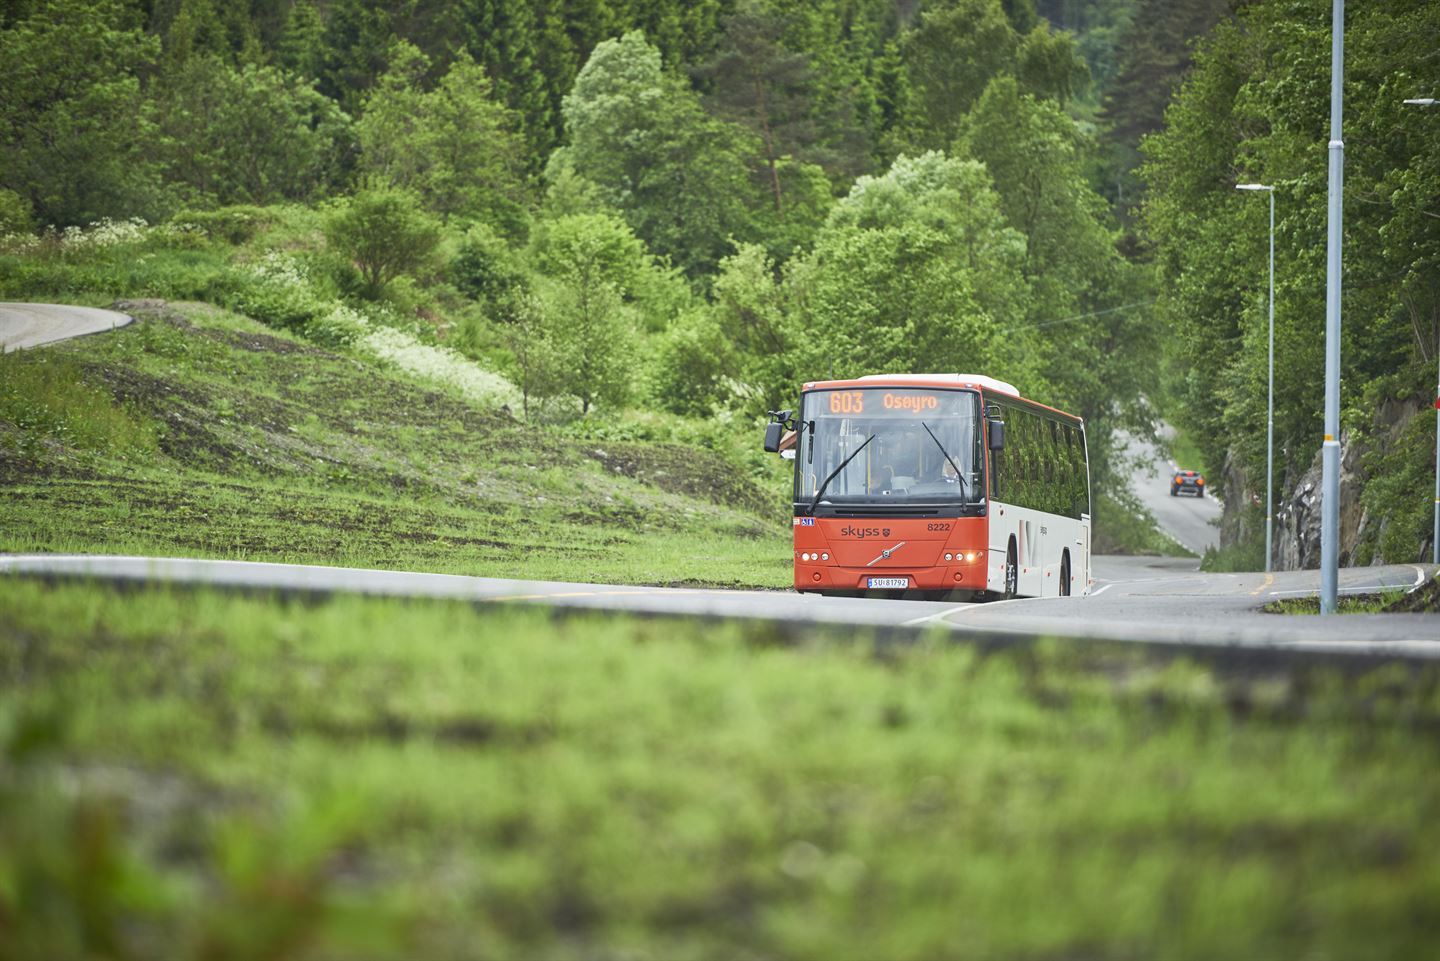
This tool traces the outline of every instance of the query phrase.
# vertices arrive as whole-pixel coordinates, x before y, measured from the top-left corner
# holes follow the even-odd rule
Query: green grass
[[[716,451],[679,444],[587,438],[562,427],[528,427],[513,419],[215,308],[187,304],[178,308],[134,306],[137,323],[108,334],[8,356],[6,390],[34,407],[59,394],[73,398],[62,431],[0,411],[0,487],[7,505],[0,552],[105,552],[221,557],[582,581],[782,587],[790,582],[790,552],[779,484],[760,485],[751,471]],[[150,453],[126,441],[118,452],[77,438],[124,437],[117,424],[148,440]]]
[[[1336,613],[1372,614],[1387,612],[1404,597],[1406,592],[1402,589],[1398,588],[1390,591],[1337,596]],[[1320,597],[1311,596],[1280,599],[1266,604],[1262,609],[1268,613],[1310,615],[1318,615],[1320,611]]]
[[[1128,493],[1118,496],[1112,492],[1097,492],[1095,496],[1096,513],[1093,524],[1093,543],[1095,552],[1101,554],[1189,557],[1193,555],[1175,540],[1160,531],[1153,517],[1138,500]]]
[[[13,443],[29,445],[28,456],[35,456],[46,442],[69,447],[79,452],[110,454],[122,459],[137,459],[156,452],[157,432],[153,424],[115,404],[109,393],[85,382],[79,365],[73,357],[42,352],[32,355],[0,354],[0,421],[14,426]]]
[[[1198,471],[1207,478],[1207,487],[1211,486],[1210,482],[1214,480],[1207,467],[1200,449],[1187,434],[1178,428],[1174,428],[1174,433],[1169,442],[1170,453],[1175,462],[1180,468]]]
[[[1222,547],[1207,547],[1200,564],[1200,570],[1211,573],[1245,572],[1262,570],[1266,567],[1263,536],[1255,536],[1262,531],[1258,526],[1251,526],[1251,536],[1244,540]]]
[[[1426,582],[1412,589],[1397,588],[1374,593],[1342,595],[1337,598],[1336,609],[1338,613],[1440,613],[1440,570]],[[1308,615],[1319,613],[1319,596],[1284,599],[1266,605],[1264,610],[1271,613]]]
[[[986,653],[937,639],[902,648],[849,634],[780,635],[767,626],[581,616],[556,620],[537,610],[341,598],[317,603],[0,579],[0,954],[8,958],[81,957],[1009,958],[1420,957],[1440,938],[1436,756],[1440,693],[1436,668],[1380,667],[1356,677],[1301,663],[1250,678],[1112,646],[1054,644]]]

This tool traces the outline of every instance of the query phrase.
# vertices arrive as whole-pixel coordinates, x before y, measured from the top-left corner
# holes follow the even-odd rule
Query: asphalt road
[[[23,303],[0,303],[0,344],[5,352],[32,347],[87,334],[111,330],[131,323],[133,318],[123,313],[96,308],[72,306]]]
[[[246,562],[120,557],[35,555],[0,557],[0,571],[33,576],[89,577],[128,582],[162,582],[264,591],[331,593],[346,592],[378,596],[462,599],[479,603],[537,603],[565,607],[653,614],[759,619],[874,628],[937,627],[961,634],[1095,638],[1169,645],[1259,648],[1440,657],[1440,614],[1348,615],[1329,617],[1265,614],[1259,607],[1276,598],[1317,592],[1318,571],[1241,574],[1201,574],[1194,559],[1096,557],[1096,588],[1090,597],[1020,599],[980,604],[821,597],[782,591],[734,591],[526,581],[433,574]],[[1435,572],[1425,565],[1401,565],[1341,570],[1342,593],[1413,587]]]
[[[1099,638],[1156,644],[1440,656],[1440,615],[1347,615],[1326,618],[1264,614],[1259,608],[1277,598],[1318,592],[1318,571],[1239,574],[1202,574],[1195,559],[1098,557],[1094,561],[1095,584],[1089,597],[1021,599],[980,604],[821,597],[784,591],[729,591],[526,581],[449,575],[232,561],[60,555],[0,556],[0,573],[52,577],[87,577],[124,582],[158,582],[263,591],[364,594],[377,596],[462,599],[479,603],[538,603],[554,606],[651,614],[745,618],[869,628],[943,628],[959,634]],[[1169,461],[1153,446],[1131,438],[1128,455],[1136,466],[1135,491],[1165,529],[1196,554],[1217,540],[1219,507],[1212,498],[1171,498],[1168,492]],[[7,351],[119,327],[132,321],[127,315],[90,308],[0,303],[0,338]],[[1340,571],[1341,593],[1415,587],[1435,571],[1419,564],[1347,569]]]
[[[1123,458],[1132,466],[1131,486],[1134,493],[1155,518],[1160,529],[1190,552],[1202,557],[1208,547],[1219,546],[1219,519],[1223,509],[1213,496],[1170,495],[1170,481],[1177,466],[1166,453],[1152,443],[1130,435],[1121,435]],[[1194,465],[1178,465],[1186,468]]]

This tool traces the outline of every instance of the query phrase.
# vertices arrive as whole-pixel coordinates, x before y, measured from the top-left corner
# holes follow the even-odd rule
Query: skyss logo
[[[866,527],[860,528],[846,525],[840,532],[840,535],[844,537],[851,537],[859,539],[878,536],[885,537],[889,537],[892,531],[888,528]]]

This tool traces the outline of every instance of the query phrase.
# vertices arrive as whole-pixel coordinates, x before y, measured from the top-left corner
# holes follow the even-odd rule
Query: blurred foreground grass
[[[228,958],[405,957],[685,958],[1418,957],[1440,937],[1436,670],[1390,665],[1351,677],[1311,665],[1243,678],[1125,648],[1052,644],[990,653],[938,638],[904,647],[832,630],[789,638],[766,626],[587,616],[553,619],[543,611],[341,598],[311,603],[0,579],[0,958]]]

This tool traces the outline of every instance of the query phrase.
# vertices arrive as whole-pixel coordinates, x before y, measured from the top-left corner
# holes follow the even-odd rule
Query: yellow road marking
[[[1274,583],[1274,577],[1273,573],[1266,573],[1264,581],[1260,587],[1251,592],[1251,596],[1255,596],[1259,594]]]

